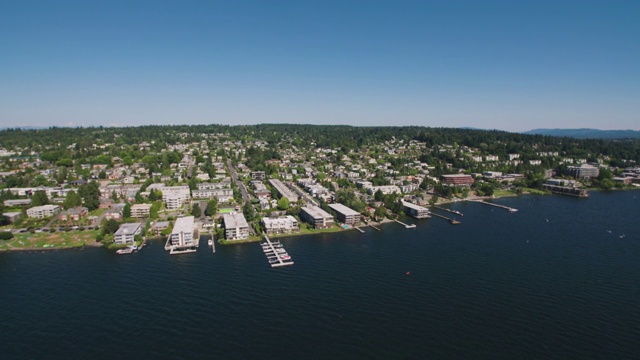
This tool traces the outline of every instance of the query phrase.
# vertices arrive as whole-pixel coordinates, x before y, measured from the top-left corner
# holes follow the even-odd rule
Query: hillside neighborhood
[[[61,130],[55,129],[35,131],[11,130],[0,133],[0,190],[3,237],[25,234],[92,231],[97,242],[115,248],[141,244],[144,238],[165,237],[169,251],[192,247],[200,233],[209,233],[221,244],[258,240],[262,234],[276,235],[343,230],[404,215],[420,218],[429,217],[429,207],[447,201],[533,193],[550,193],[586,197],[589,189],[618,189],[640,187],[640,169],[635,160],[568,146],[567,139],[550,142],[547,137],[521,135],[528,141],[508,140],[508,132],[502,142],[465,141],[466,133],[450,142],[437,142],[445,136],[430,136],[425,131],[412,136],[392,131],[381,136],[351,138],[352,146],[328,146],[326,141],[314,141],[312,136],[276,127],[277,133],[263,136],[257,131],[233,132],[231,128],[213,128],[208,132],[187,132],[182,129],[162,128],[163,140],[152,137],[132,141],[134,129],[82,129],[92,137],[66,137],[67,142],[42,142],[34,146],[25,146],[26,139]],[[341,131],[328,126],[327,132]]]

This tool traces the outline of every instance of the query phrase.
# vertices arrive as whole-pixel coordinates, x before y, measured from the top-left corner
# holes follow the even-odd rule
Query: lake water
[[[494,201],[520,209],[517,213],[477,203],[455,203],[450,207],[465,213],[456,227],[439,218],[421,220],[405,219],[418,227],[410,230],[396,223],[383,225],[381,233],[367,227],[365,235],[357,231],[281,239],[296,265],[272,269],[257,243],[218,247],[214,255],[203,240],[198,253],[171,256],[163,250],[163,244],[155,241],[138,253],[120,256],[104,249],[11,253],[0,253],[0,356],[4,359],[102,359],[190,359],[199,358],[232,359],[640,359],[640,191],[606,193],[592,193],[589,199],[558,196],[505,198]]]

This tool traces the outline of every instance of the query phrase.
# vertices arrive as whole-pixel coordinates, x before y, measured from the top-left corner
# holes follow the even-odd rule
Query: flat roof
[[[411,203],[407,202],[403,202],[403,205],[409,208],[420,211],[428,211],[428,209],[424,207]]]
[[[308,214],[315,219],[322,218],[333,218],[333,216],[322,209],[320,207],[311,205],[312,206],[305,206],[300,209],[303,210]]]
[[[152,205],[150,204],[135,204],[131,206],[131,209],[145,209],[149,208],[150,209]]]
[[[241,213],[231,213],[229,214],[225,214],[223,215],[224,219],[225,227],[232,228],[237,228],[248,227],[248,224],[243,214]]]
[[[138,230],[137,229],[141,227],[141,223],[125,223],[120,225],[119,229],[116,231],[115,235],[121,235],[134,233]]]
[[[328,206],[334,210],[346,216],[354,215],[358,215],[360,214],[356,211],[342,204],[338,203],[333,203],[335,204],[329,204]]]
[[[194,226],[194,216],[189,216],[185,217],[182,217],[177,219],[174,225],[172,232],[172,234],[180,233],[183,232],[188,233],[193,232]]]

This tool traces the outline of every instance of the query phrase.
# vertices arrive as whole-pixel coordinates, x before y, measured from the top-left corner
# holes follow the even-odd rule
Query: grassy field
[[[54,249],[60,249],[87,246],[101,246],[95,240],[99,230],[93,230],[89,231],[75,231],[47,233],[49,232],[33,233],[15,234],[13,239],[6,241],[0,241],[0,251],[19,250],[31,250]]]

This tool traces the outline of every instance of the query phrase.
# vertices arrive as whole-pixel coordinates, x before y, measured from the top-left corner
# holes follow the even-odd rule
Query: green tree
[[[153,203],[150,209],[150,218],[153,219],[157,219],[159,215],[159,210],[161,209],[162,203],[163,202],[157,201]]]
[[[131,204],[128,202],[126,202],[124,207],[123,210],[123,219],[127,219],[131,217]]]
[[[216,198],[212,198],[214,199],[209,200],[207,204],[207,206],[205,210],[205,215],[208,216],[213,216],[215,215],[217,211],[217,207],[218,203]]]
[[[66,199],[65,197],[64,207],[67,209],[80,206],[82,205],[82,197],[73,190],[70,190],[67,194]]]
[[[81,186],[78,191],[79,195],[82,197],[84,205],[88,208],[89,211],[93,211],[99,207],[99,201],[100,195],[99,186],[97,182],[90,182]]]
[[[102,230],[104,234],[113,234],[118,230],[119,226],[119,222],[113,219],[109,219],[102,222]]]
[[[288,198],[283,196],[283,197],[280,198],[277,203],[277,206],[279,210],[287,210],[289,207],[289,202]]]
[[[379,219],[386,217],[386,209],[384,206],[380,206],[375,209],[375,211],[374,216]]]
[[[200,206],[198,202],[194,202],[192,208],[191,214],[195,217],[197,218],[201,216],[202,212]]]
[[[49,200],[45,191],[41,190],[39,190],[34,192],[31,198],[32,202],[32,206],[38,206],[45,205],[49,204]]]
[[[250,205],[252,204],[248,202],[244,204],[243,209],[243,213],[247,221],[252,221],[254,216],[254,210],[252,205]]]

